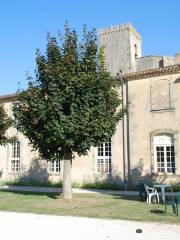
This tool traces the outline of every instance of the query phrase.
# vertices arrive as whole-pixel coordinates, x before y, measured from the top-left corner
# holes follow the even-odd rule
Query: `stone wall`
[[[9,180],[32,181],[44,182],[51,181],[56,182],[62,180],[63,172],[63,161],[61,161],[61,169],[60,173],[48,173],[48,165],[47,161],[39,158],[37,151],[33,151],[31,147],[27,138],[20,133],[14,128],[10,127],[7,132],[7,136],[17,139],[20,143],[20,172],[12,172],[10,169],[10,145],[0,146],[0,180]],[[117,182],[119,183],[123,181],[122,162],[122,136],[121,138],[122,128],[121,130],[122,125],[120,121],[117,127],[116,132],[112,139],[112,174],[102,174],[96,173],[95,169],[97,149],[93,147],[90,150],[87,156],[82,156],[80,157],[76,155],[73,160],[72,175],[72,181],[80,183],[87,182],[103,181],[112,182]],[[9,100],[3,102],[7,113],[12,117],[12,107],[13,103],[10,98]]]
[[[105,47],[106,63],[108,71],[114,76],[115,76],[119,73],[125,73],[135,71],[136,66],[135,63],[135,58],[137,57],[141,57],[141,38],[139,34],[130,23],[126,24],[125,24],[103,29],[99,31],[99,45]]]
[[[153,179],[159,181],[176,181],[180,182],[180,123],[180,111],[179,107],[180,101],[180,74],[176,74],[170,75],[156,77],[152,78],[129,81],[128,83],[130,108],[129,109],[130,135],[130,139],[131,171],[131,175],[134,180],[141,179],[149,180]],[[176,174],[157,174],[154,167],[155,161],[154,155],[153,140],[153,136],[156,134],[172,134],[175,140],[176,168]],[[171,105],[167,108],[152,109],[151,100],[151,92],[152,82],[156,80],[163,81],[166,79],[170,82],[170,97]],[[161,100],[164,96],[163,93],[156,96],[157,102],[161,102]]]

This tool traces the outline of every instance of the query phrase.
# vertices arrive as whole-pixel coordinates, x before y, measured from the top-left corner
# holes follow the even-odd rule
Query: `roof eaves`
[[[157,68],[143,71],[130,73],[121,75],[121,78],[126,81],[133,80],[148,78],[153,77],[164,75],[168,75],[173,74],[180,73],[180,64],[175,64],[177,65],[172,65],[165,67]]]
[[[1,95],[0,98],[0,102],[13,101],[15,101],[16,100],[18,95],[15,93],[13,94]]]

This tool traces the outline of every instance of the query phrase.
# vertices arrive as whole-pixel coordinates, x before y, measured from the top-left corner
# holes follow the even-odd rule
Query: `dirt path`
[[[151,240],[149,239],[158,240],[180,240],[180,225],[176,225],[153,223],[146,223],[126,221],[116,220],[111,220],[95,219],[75,217],[52,216],[31,214],[22,213],[18,213],[0,212],[0,233],[1,239],[10,240],[14,239],[21,240],[47,240],[51,239],[80,240],[118,240],[122,239],[131,240]],[[142,233],[136,233],[136,229],[140,229],[138,228],[142,229]]]

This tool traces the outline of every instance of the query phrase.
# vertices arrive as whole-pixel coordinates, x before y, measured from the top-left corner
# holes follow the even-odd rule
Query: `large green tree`
[[[46,52],[44,55],[38,50],[36,60],[37,67],[35,80],[30,80],[28,89],[20,93],[18,99],[19,103],[14,109],[14,114],[17,119],[17,127],[24,135],[28,137],[34,149],[38,150],[41,158],[49,160],[52,159],[59,159],[64,160],[63,179],[63,193],[65,199],[72,199],[71,182],[71,170],[74,153],[81,155],[86,155],[91,146],[96,146],[101,142],[106,141],[111,138],[115,131],[118,122],[126,111],[126,109],[122,109],[121,101],[116,90],[116,82],[105,69],[103,50],[98,49],[95,30],[89,31],[84,27],[82,40],[78,41],[77,33],[66,24],[63,38],[58,45],[57,38],[48,36]]]
[[[7,137],[6,136],[6,131],[11,125],[11,120],[8,116],[4,108],[3,104],[0,104],[0,145],[5,145],[8,141]]]

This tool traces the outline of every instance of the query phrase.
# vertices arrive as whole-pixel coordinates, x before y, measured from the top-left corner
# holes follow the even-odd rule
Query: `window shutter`
[[[171,107],[170,96],[170,83],[168,79],[153,79],[151,82],[151,109],[154,110],[158,110],[169,109]]]

